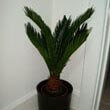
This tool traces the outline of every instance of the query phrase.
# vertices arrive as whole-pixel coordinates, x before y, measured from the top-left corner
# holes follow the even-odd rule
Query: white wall
[[[89,7],[89,3],[91,0],[60,0],[30,0],[26,1],[22,0],[1,0],[0,3],[0,57],[0,110],[5,107],[16,101],[18,99],[25,96],[27,94],[31,91],[35,89],[36,84],[43,79],[47,78],[48,76],[48,70],[44,61],[37,50],[36,50],[27,37],[25,33],[24,27],[24,23],[30,20],[24,15],[23,8],[23,7],[29,5],[30,6],[37,11],[50,26],[53,30],[58,19],[63,17],[64,14],[68,16],[71,15],[74,20],[76,16],[77,16],[83,12]],[[75,54],[71,56],[70,60],[64,70],[61,77],[71,82],[74,88],[74,93],[75,95],[72,104],[78,107],[80,94],[80,90],[82,81],[83,70],[85,69],[83,63],[84,65],[85,49],[85,44],[83,44],[80,49],[74,53]],[[94,37],[98,36],[95,43],[94,48],[100,38],[100,43],[101,41],[100,37],[100,33],[102,30],[102,24],[101,24],[101,28],[97,26],[95,19],[94,21],[95,27],[94,31],[97,28],[97,30],[93,32],[95,33]],[[87,52],[88,54],[92,45],[91,38],[93,42],[95,39],[91,36],[89,39],[90,44],[87,48]],[[98,58],[99,52],[98,50],[98,55],[94,54],[94,58]],[[98,20],[98,16],[96,21],[100,23],[102,22]],[[99,44],[95,51],[101,46]],[[87,83],[87,79],[85,82],[83,78],[83,83]],[[85,92],[84,90],[82,95],[86,94],[86,90]],[[93,75],[88,74],[88,78]],[[87,58],[89,59],[90,57],[90,53]],[[92,52],[93,54],[94,50],[92,47]],[[84,98],[85,97],[82,97],[82,103]],[[99,11],[101,17],[101,11]],[[92,71],[90,68],[88,70]],[[85,99],[87,103],[87,98]],[[100,29],[100,32],[97,31]],[[90,61],[89,61],[90,64],[92,62]],[[87,62],[86,62],[87,65],[89,63]],[[98,10],[100,10],[99,7]],[[96,68],[95,65],[94,68]],[[83,102],[82,105],[83,107]]]
[[[31,43],[27,37],[25,33],[24,27],[24,23],[29,20],[25,16],[23,7],[26,6],[30,6],[37,11],[50,26],[51,26],[51,19],[52,9],[51,0],[0,0],[0,110],[5,107],[7,106],[16,100],[22,97],[26,94],[33,90],[38,82],[42,79],[47,78],[48,74],[48,71],[45,63],[44,62],[42,58]]]
[[[104,47],[105,44],[108,44],[108,40],[106,43],[107,34],[106,36],[106,33],[108,29],[106,26],[107,22],[108,10],[109,4],[109,0],[92,0],[91,3],[95,8],[95,14],[94,12],[93,18],[91,24],[90,24],[93,28],[92,32],[88,40],[87,39],[86,53],[84,67],[84,71],[82,79],[81,91],[80,104],[80,110],[98,110],[100,109],[96,109],[96,104],[100,102],[97,99],[99,94],[96,94],[97,90],[99,89],[97,85],[97,83],[102,83],[102,79],[100,76],[102,76],[104,71],[102,71],[104,67],[102,66],[102,62],[105,65],[102,61],[102,58],[106,57],[102,55],[106,55],[106,52],[107,47]],[[102,50],[104,49],[104,51]],[[101,82],[99,82],[100,80]],[[97,100],[98,102],[96,102]]]

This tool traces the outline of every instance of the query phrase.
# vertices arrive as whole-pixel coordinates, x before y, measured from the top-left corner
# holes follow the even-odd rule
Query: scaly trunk
[[[58,79],[60,78],[54,75],[52,76],[50,76],[49,80],[48,78],[47,86],[47,90],[48,92],[54,94],[52,93],[56,93],[60,92],[62,83],[60,79]]]

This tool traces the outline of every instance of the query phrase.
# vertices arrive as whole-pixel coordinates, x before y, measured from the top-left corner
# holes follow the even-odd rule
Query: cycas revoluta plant
[[[45,23],[40,16],[40,15],[31,9],[27,7],[25,7],[25,12],[26,16],[30,18],[40,29],[40,32],[37,32],[35,28],[28,22],[25,26],[26,32],[30,40],[33,44],[38,50],[44,59],[46,63],[50,73],[50,78],[49,76],[48,82],[46,87],[48,92],[55,93],[59,91],[61,87],[61,85],[60,76],[62,71],[69,59],[72,54],[85,42],[87,38],[91,31],[91,28],[88,29],[87,22],[87,21],[91,16],[93,14],[94,10],[93,8],[90,8],[84,13],[78,17],[73,21],[72,22],[71,17],[68,18],[64,15],[63,19],[58,21],[58,22],[55,28],[55,31],[52,33],[50,29]]]

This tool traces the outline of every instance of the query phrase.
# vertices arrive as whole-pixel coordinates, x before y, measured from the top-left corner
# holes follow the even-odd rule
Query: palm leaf
[[[49,69],[49,71],[51,71],[51,67],[52,68],[50,63],[50,59],[49,59],[47,50],[45,49],[47,49],[45,43],[46,43],[42,36],[41,37],[40,33],[36,32],[36,31],[30,23],[27,23],[25,26],[26,32],[28,36],[28,37],[32,43],[39,51],[41,55],[41,57],[42,55]]]
[[[71,26],[71,28],[69,32],[70,37],[74,32],[76,32],[77,29],[87,20],[91,17],[94,12],[93,8],[89,8],[87,11],[78,17],[77,17],[75,21],[74,20]]]
[[[80,16],[74,21],[71,24],[70,22],[68,26],[67,24],[67,28],[64,28],[66,24],[66,23],[62,25],[64,25],[63,28],[56,28],[58,29],[57,32],[62,32],[61,35],[59,33],[59,37],[57,36],[59,39],[60,36],[61,40],[59,41],[61,45],[59,45],[60,50],[60,54],[58,54],[58,61],[56,69],[59,71],[57,74],[60,74],[62,70],[66,64],[69,59],[69,58],[82,44],[86,39],[88,36],[90,32],[88,28],[87,30],[87,23],[85,23],[91,16],[93,14],[94,10],[91,8],[89,8],[85,13]],[[70,18],[65,21],[71,21]],[[85,31],[86,29],[86,33]],[[62,36],[64,37],[61,37]]]
[[[62,57],[59,61],[57,65],[58,73],[56,74],[60,74],[62,71],[67,62],[72,54],[85,42],[88,36],[91,31],[91,27],[90,29],[85,29],[82,31],[83,30],[78,30],[81,32],[76,33],[76,34],[72,40],[72,42],[71,40],[69,44],[68,44]]]
[[[52,63],[53,61],[53,67],[54,65],[54,59],[52,58],[55,58],[54,48],[55,46],[55,42],[50,29],[44,22],[40,16],[41,15],[39,15],[34,11],[31,9],[27,7],[25,7],[25,12],[26,16],[28,16],[41,30],[42,34],[45,38],[47,46],[49,58],[51,61]]]
[[[71,18],[70,16],[68,20],[64,14],[64,16],[61,22],[60,19],[56,26],[55,31],[53,35],[55,39],[56,43],[56,52],[55,50],[57,57],[56,62],[57,60],[57,63],[60,58],[62,51],[61,52],[62,48],[62,44],[67,36],[68,32],[71,22]]]

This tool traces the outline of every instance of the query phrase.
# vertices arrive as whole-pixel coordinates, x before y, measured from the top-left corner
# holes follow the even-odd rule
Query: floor
[[[110,110],[110,62],[109,60],[109,65],[107,71],[107,73],[104,86],[102,97],[101,102],[100,110]]]
[[[19,105],[14,109],[12,110],[38,110],[37,101],[37,96],[33,96],[32,98],[23,103]],[[71,110],[73,110],[72,108]]]
[[[101,105],[101,109],[99,110],[110,110],[110,88],[107,88],[104,92],[102,98]]]
[[[37,100],[36,101],[37,97],[38,96],[34,96],[30,99],[29,99],[23,103],[19,105],[14,109],[12,110],[38,110],[37,103],[36,104]]]

